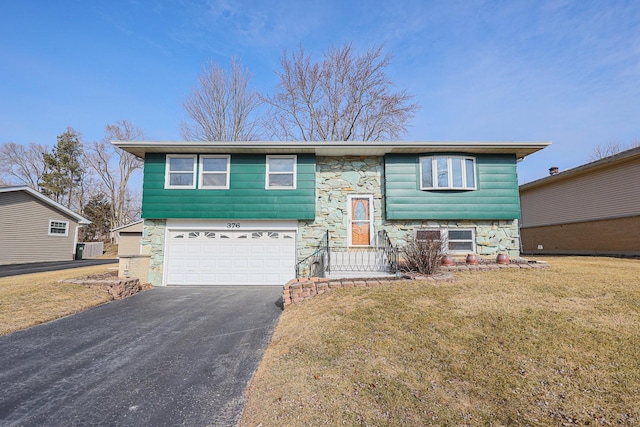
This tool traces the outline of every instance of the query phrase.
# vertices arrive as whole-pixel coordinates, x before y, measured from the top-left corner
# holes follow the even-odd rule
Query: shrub
[[[409,271],[417,271],[418,273],[430,275],[436,272],[440,265],[441,259],[445,252],[446,245],[444,241],[440,239],[434,239],[430,238],[417,240],[415,237],[402,248],[402,252],[404,260],[404,268]]]

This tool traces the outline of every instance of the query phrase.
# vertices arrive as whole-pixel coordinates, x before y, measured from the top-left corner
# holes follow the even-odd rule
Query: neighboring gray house
[[[73,260],[78,239],[78,228],[91,223],[90,221],[38,192],[26,186],[0,187],[0,265],[24,263]]]
[[[640,256],[640,146],[605,158],[558,173],[557,168],[550,168],[550,176],[522,185],[519,187],[522,215],[520,224],[523,253],[528,254],[624,255],[631,256]]]

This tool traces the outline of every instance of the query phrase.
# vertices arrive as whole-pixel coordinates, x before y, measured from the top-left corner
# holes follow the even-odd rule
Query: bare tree
[[[0,146],[0,173],[6,182],[23,185],[26,185],[38,191],[38,185],[42,178],[46,170],[43,154],[48,151],[47,147],[40,144],[30,143],[26,146],[12,142],[8,142]]]
[[[591,162],[599,160],[616,154],[626,150],[640,146],[640,141],[635,141],[629,144],[623,144],[619,142],[609,142],[604,144],[600,144],[592,149],[587,160]]]
[[[182,104],[189,119],[182,122],[180,131],[183,138],[189,140],[212,141],[230,141],[253,140],[259,139],[258,122],[256,115],[257,109],[263,104],[260,95],[249,87],[252,76],[236,57],[232,57],[230,63],[230,71],[226,71],[214,62],[209,62],[207,66],[203,66],[203,73],[199,79],[199,84],[194,87],[191,93]]]
[[[419,107],[411,101],[413,97],[405,90],[395,91],[385,71],[391,60],[391,55],[382,55],[382,47],[375,47],[360,55],[355,52],[350,43],[338,48],[330,48],[325,54],[322,62],[312,62],[302,47],[290,55],[285,50],[281,59],[282,70],[277,73],[279,77],[278,92],[273,96],[264,98],[270,109],[267,124],[275,137],[286,140],[332,140],[336,141],[363,140],[371,141],[396,139],[406,131],[408,123]]]
[[[105,188],[105,195],[112,208],[110,220],[111,228],[123,225],[134,219],[135,215],[131,217],[131,212],[139,213],[139,207],[130,207],[131,202],[136,203],[138,199],[132,199],[127,186],[132,175],[138,170],[142,168],[142,162],[133,155],[113,146],[109,141],[114,140],[135,140],[144,138],[143,131],[127,120],[124,120],[115,124],[105,126],[105,136],[102,141],[94,142],[87,150],[86,160],[88,164],[97,174]]]

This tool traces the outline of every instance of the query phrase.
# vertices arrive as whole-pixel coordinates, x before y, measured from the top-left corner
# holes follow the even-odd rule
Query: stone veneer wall
[[[150,255],[148,282],[155,286],[161,286],[163,277],[164,253],[164,245],[166,226],[166,220],[162,219],[144,219],[143,234],[141,241],[141,255]]]
[[[370,157],[346,156],[348,157],[316,157],[316,221],[300,221],[299,225],[298,258],[300,260],[310,255],[318,245],[327,229],[330,233],[332,245],[346,247],[348,223],[347,218],[347,195],[372,194],[374,202],[374,227],[375,231],[386,230],[392,242],[401,248],[413,236],[415,228],[474,228],[476,235],[476,252],[480,255],[493,255],[499,252],[506,252],[512,257],[519,257],[519,233],[517,220],[475,221],[428,221],[424,220],[406,221],[385,221],[383,197],[384,190],[384,158],[380,156]]]
[[[366,195],[373,195],[374,225],[375,230],[379,230],[384,216],[382,198],[384,178],[384,157],[344,156],[346,157],[316,157],[316,216],[315,221],[299,221],[298,260],[302,259],[311,254],[320,241],[326,231],[329,230],[332,245],[346,247],[348,242],[347,231],[348,226],[347,215],[347,196],[359,194]]]
[[[508,253],[510,257],[517,257],[520,255],[519,246],[519,232],[517,220],[498,220],[494,221],[480,220],[475,221],[466,220],[462,221],[389,221],[384,223],[383,227],[387,232],[392,242],[401,248],[407,241],[413,237],[415,229],[422,228],[427,228],[431,229],[442,228],[454,229],[458,228],[467,229],[475,229],[475,233],[476,253],[480,255],[494,255],[498,253]]]

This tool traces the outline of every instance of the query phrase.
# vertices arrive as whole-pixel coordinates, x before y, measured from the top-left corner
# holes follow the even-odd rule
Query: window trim
[[[198,189],[229,189],[230,183],[230,155],[200,155],[198,161]],[[204,175],[209,174],[222,174],[222,171],[204,171],[203,164],[203,159],[226,159],[225,184],[224,186],[220,186],[204,185]]]
[[[165,179],[165,189],[195,189],[197,180],[196,181],[196,176],[198,164],[198,155],[172,154],[166,154]],[[192,176],[192,185],[170,185],[170,177],[172,172],[170,169],[170,160],[175,158],[188,158],[193,159],[193,167],[191,172]],[[188,171],[172,171],[178,173],[188,173]]]
[[[265,159],[265,190],[295,190],[297,187],[297,155],[267,155]],[[293,172],[271,172],[269,169],[269,159],[283,159],[285,158],[293,160]],[[286,175],[293,174],[293,179],[292,186],[269,186],[269,178],[271,174],[280,175]]]
[[[417,240],[418,231],[436,231],[440,233],[440,240],[445,239],[445,252],[452,254],[459,254],[476,253],[476,232],[475,228],[428,228],[416,228],[414,231],[414,236]],[[460,250],[451,250],[449,244],[452,240],[449,237],[449,231],[471,231],[471,239],[456,239],[452,241],[456,242],[471,242],[472,246],[470,250],[466,249]]]
[[[69,221],[61,220],[50,219],[49,222],[48,235],[51,236],[64,237],[68,237],[69,233]],[[52,231],[54,223],[60,224],[64,224],[64,228],[65,230],[64,234],[62,233],[53,233]],[[57,226],[59,227],[54,227],[57,229],[61,229],[62,227]]]
[[[419,186],[420,190],[477,190],[476,159],[475,157],[468,156],[446,155],[434,155],[430,156],[419,156]],[[443,159],[443,158],[447,160],[447,186],[442,187],[438,185],[437,168],[438,159]],[[462,166],[461,170],[462,174],[462,187],[453,187],[452,159],[460,159]],[[423,160],[431,159],[432,171],[432,186],[423,186]],[[473,187],[467,186],[467,170],[466,163],[467,159],[472,161]]]

